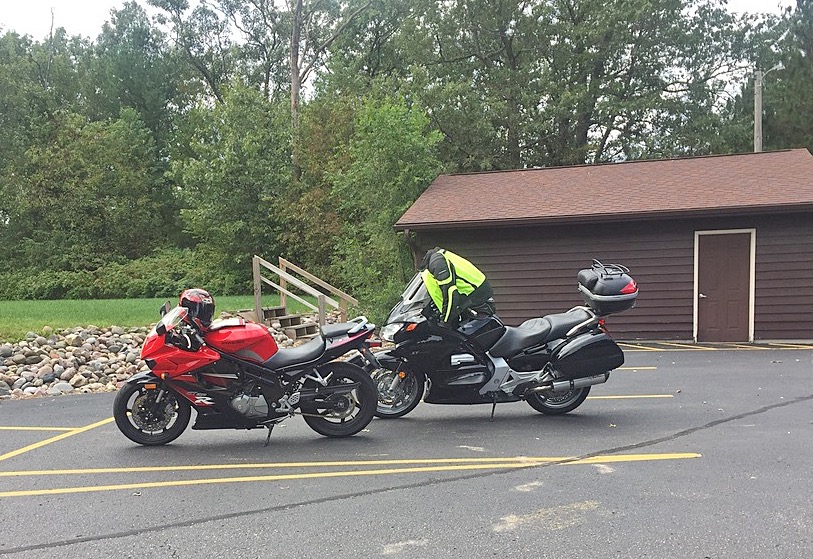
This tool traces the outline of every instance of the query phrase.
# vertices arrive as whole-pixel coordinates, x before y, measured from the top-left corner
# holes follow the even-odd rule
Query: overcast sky
[[[103,23],[109,19],[110,9],[122,6],[125,0],[0,0],[0,27],[1,31],[13,30],[21,34],[28,34],[39,41],[48,35],[51,22],[51,10],[53,7],[55,27],[64,27],[70,35],[81,35],[95,39],[101,30]],[[795,0],[728,0],[729,10],[733,12],[768,12],[779,13],[781,6],[795,5]],[[145,0],[137,0],[143,6],[147,6]]]

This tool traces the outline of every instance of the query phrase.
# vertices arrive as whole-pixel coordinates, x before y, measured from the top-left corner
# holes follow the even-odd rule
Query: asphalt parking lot
[[[796,558],[813,556],[813,443],[813,344],[718,345],[668,344],[624,344],[627,362],[576,411],[561,417],[542,416],[523,403],[498,405],[495,420],[489,422],[490,406],[419,406],[410,416],[393,421],[374,420],[365,431],[349,439],[331,440],[318,436],[296,417],[276,429],[267,448],[264,431],[186,431],[175,443],[159,448],[140,448],[120,434],[111,419],[112,393],[0,402],[0,555],[17,558],[80,557],[320,557],[333,556],[417,558],[438,557],[519,557]]]

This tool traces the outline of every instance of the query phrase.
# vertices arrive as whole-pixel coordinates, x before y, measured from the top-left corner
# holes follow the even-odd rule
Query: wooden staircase
[[[347,320],[347,310],[349,306],[358,306],[357,300],[283,258],[279,256],[279,267],[274,265],[255,255],[253,259],[255,310],[239,313],[245,318],[274,326],[278,323],[280,328],[290,339],[295,340],[312,337],[318,334],[321,325],[325,325],[326,307],[330,306],[339,310],[341,321]],[[318,322],[304,321],[302,314],[289,314],[286,307],[287,297],[294,299],[318,313]],[[261,294],[263,284],[273,287],[280,295],[280,307],[261,307]],[[295,287],[300,293],[316,298],[316,306],[290,290]],[[279,283],[263,275],[262,270],[270,271]],[[313,287],[307,281],[317,285],[320,289]],[[291,274],[296,273],[305,280]]]

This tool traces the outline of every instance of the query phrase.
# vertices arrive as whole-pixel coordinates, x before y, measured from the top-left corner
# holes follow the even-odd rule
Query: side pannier
[[[578,275],[579,290],[586,304],[599,316],[604,316],[626,310],[633,307],[638,294],[638,287],[636,281],[628,274],[629,270],[624,266],[617,264],[605,265],[594,259],[591,268],[581,270]]]

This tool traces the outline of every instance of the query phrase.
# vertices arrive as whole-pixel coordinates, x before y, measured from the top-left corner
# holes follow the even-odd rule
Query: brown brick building
[[[500,316],[509,324],[582,304],[576,288],[576,273],[595,259],[627,265],[641,286],[637,307],[607,320],[612,332],[621,339],[675,339],[705,341],[813,340],[813,157],[805,148],[786,151],[439,176],[396,224],[396,228],[414,235],[417,253],[437,244],[461,253],[486,272],[493,286]]]

